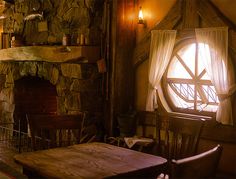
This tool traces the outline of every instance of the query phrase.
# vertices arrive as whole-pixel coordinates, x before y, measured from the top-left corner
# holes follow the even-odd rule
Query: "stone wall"
[[[31,45],[35,44],[39,45],[54,44],[61,44],[62,40],[63,34],[70,34],[72,41],[71,39],[72,44],[76,44],[77,38],[79,36],[82,34],[87,38],[90,45],[96,45],[100,44],[102,18],[103,4],[103,0],[15,0],[15,4],[7,4],[5,12],[7,17],[4,24],[4,32],[9,33],[13,33],[16,37],[20,39],[27,45]],[[36,16],[28,16],[32,13],[35,14],[38,12],[44,17],[39,18]],[[28,20],[25,18],[28,17]]]
[[[56,86],[57,94],[57,114],[75,114],[79,111],[88,111],[91,113],[101,113],[102,109],[102,99],[100,83],[100,74],[98,73],[96,64],[80,63],[82,64],[70,63],[60,63],[38,62],[19,62],[15,61],[13,62],[4,62],[0,63],[0,107],[1,111],[0,116],[1,122],[13,122],[13,116],[15,108],[14,99],[14,81],[23,77],[28,76],[37,76],[44,79],[49,81]]]

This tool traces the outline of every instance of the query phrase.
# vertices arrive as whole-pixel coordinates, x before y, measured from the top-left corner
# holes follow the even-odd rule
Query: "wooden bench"
[[[80,143],[84,121],[86,115],[85,111],[75,115],[64,115],[42,114],[28,114],[27,116],[27,120],[28,120],[31,133],[32,141],[32,146],[33,150],[45,149],[50,148],[66,146],[71,145],[76,143]]]

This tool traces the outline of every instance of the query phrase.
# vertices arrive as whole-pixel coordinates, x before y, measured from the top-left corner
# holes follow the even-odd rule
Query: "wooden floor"
[[[15,164],[14,158],[13,160],[14,155],[18,154],[18,152],[14,151],[3,145],[0,145],[0,161],[1,161],[8,165],[14,169],[20,172],[22,172],[22,167],[16,163]]]

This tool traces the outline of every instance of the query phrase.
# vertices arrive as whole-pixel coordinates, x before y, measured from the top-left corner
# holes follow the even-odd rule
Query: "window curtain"
[[[160,85],[161,79],[165,71],[170,60],[173,49],[175,42],[176,34],[176,30],[154,30],[152,31],[151,32],[151,42],[150,46],[149,63],[149,74],[148,79],[149,77],[148,93],[146,103],[146,110],[149,111],[153,111],[158,107],[157,105],[156,90],[159,85]]]
[[[217,28],[209,28],[195,29],[197,42],[199,47],[199,57],[204,59],[204,64],[207,72],[210,77],[213,84],[216,90],[219,100],[219,104],[218,109],[216,115],[216,120],[222,124],[226,124],[233,125],[232,109],[231,98],[230,100],[231,95],[235,92],[235,88],[234,81],[234,75],[233,70],[229,62],[228,53],[228,27],[219,27]]]

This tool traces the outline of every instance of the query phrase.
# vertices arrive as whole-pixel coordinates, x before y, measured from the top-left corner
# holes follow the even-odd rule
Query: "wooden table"
[[[38,151],[19,154],[14,157],[15,161],[23,166],[23,170],[26,175],[34,177],[41,176],[51,178],[89,178],[93,179],[104,178],[120,178],[133,176],[134,177],[156,177],[159,173],[163,171],[166,166],[167,160],[161,157],[140,152],[124,148],[119,147],[104,143],[95,142],[93,143],[80,144],[71,146]]]

